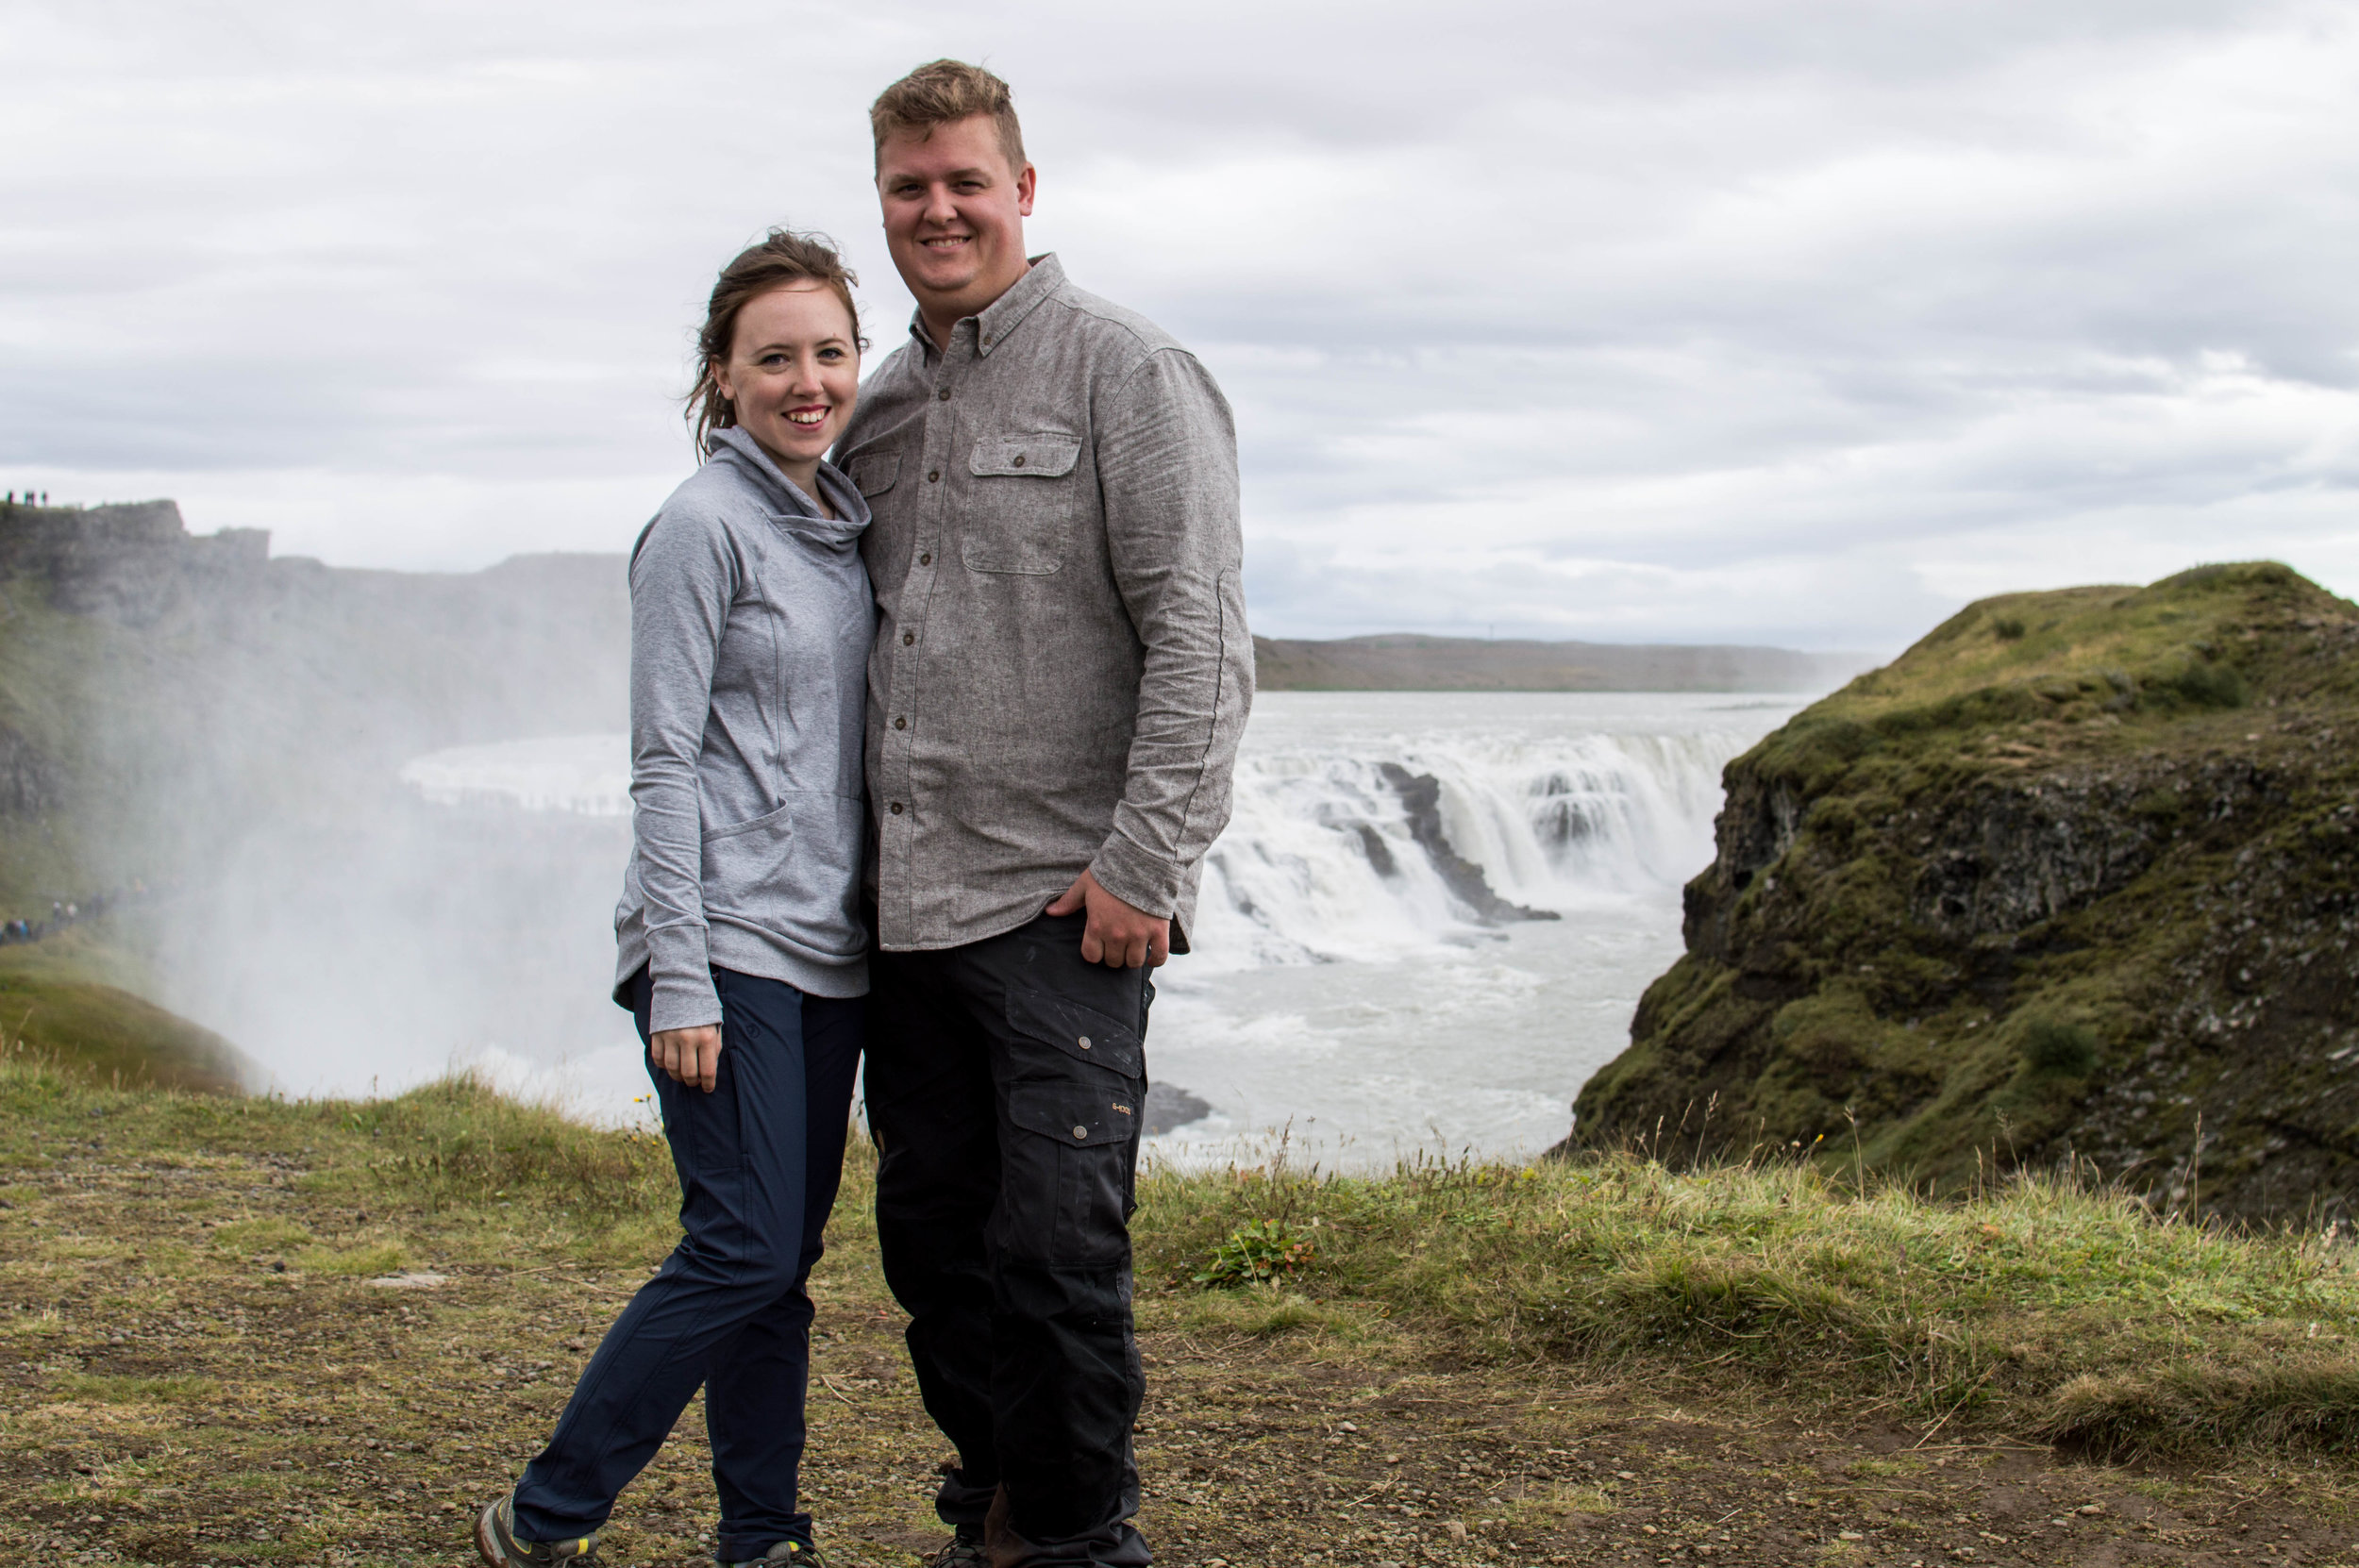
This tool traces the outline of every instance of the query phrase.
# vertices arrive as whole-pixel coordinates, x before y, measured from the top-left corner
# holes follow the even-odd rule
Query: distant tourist
[[[858,544],[870,514],[860,492],[822,458],[843,432],[857,396],[861,342],[849,272],[816,240],[778,231],[729,262],[711,292],[690,412],[702,467],[672,494],[640,538],[630,561],[633,851],[618,912],[618,1000],[634,1011],[682,1190],[683,1241],[615,1321],[580,1379],[552,1438],[511,1493],[482,1510],[474,1539],[493,1568],[587,1560],[619,1492],[655,1454],[701,1384],[721,1510],[714,1551],[719,1562],[822,1564],[811,1516],[797,1508],[812,1304],[805,1288],[836,1193],[862,1036],[868,938],[858,907],[862,844],[861,719],[874,609]]]
[[[864,1103],[880,1152],[877,1217],[886,1281],[912,1318],[907,1337],[926,1408],[959,1452],[935,1499],[954,1535],[935,1568],[1146,1564],[1130,1438],[1145,1389],[1132,1333],[1129,1220],[1142,1117],[1150,970],[1185,946],[1204,855],[1230,817],[1232,768],[1253,688],[1252,650],[1241,593],[1238,476],[1230,409],[1201,363],[1152,322],[1073,287],[1052,255],[1028,259],[1023,229],[1037,186],[1006,83],[984,69],[944,59],[887,88],[871,109],[885,242],[918,307],[908,341],[874,374],[837,457],[877,512],[862,548],[877,588],[880,634],[870,667],[867,764],[879,926]]]

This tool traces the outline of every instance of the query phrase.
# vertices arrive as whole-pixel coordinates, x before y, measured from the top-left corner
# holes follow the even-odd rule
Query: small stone
[[[1462,1522],[1452,1520],[1446,1524],[1446,1532],[1454,1543],[1463,1543],[1467,1540],[1468,1534],[1466,1527]]]
[[[2105,1510],[2101,1504],[2091,1503],[2080,1506],[2076,1511],[2080,1514],[2085,1516],[2095,1516],[2103,1514]]]
[[[1348,1421],[1340,1423],[1340,1429],[1348,1432],[1357,1432],[1359,1429],[1355,1423]]]
[[[1849,1530],[1839,1532],[1838,1540],[1852,1542],[1864,1541],[1865,1538],[1863,1532]]]
[[[1639,1478],[1636,1473],[1628,1471],[1620,1471],[1615,1473],[1617,1479],[1628,1482],[1635,1481]]]

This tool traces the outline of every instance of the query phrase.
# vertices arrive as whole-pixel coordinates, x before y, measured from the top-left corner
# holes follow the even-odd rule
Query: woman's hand
[[[650,1037],[649,1053],[653,1064],[683,1085],[696,1087],[708,1093],[714,1091],[723,1039],[718,1026],[704,1026],[691,1028],[657,1031]]]

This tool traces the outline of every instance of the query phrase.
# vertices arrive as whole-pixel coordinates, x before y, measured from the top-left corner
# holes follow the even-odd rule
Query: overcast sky
[[[773,222],[832,233],[860,269],[875,359],[903,341],[910,308],[878,236],[864,106],[895,75],[942,54],[983,60],[1012,81],[1041,182],[1031,248],[1059,252],[1075,282],[1152,315],[1204,357],[1235,404],[1243,445],[1249,595],[1256,630],[1309,637],[1388,629],[1894,649],[1971,596],[2011,589],[2148,579],[2199,561],[2274,556],[2349,593],[2359,572],[2359,8],[2120,0],[1673,0],[1531,4],[837,5],[143,3],[0,4],[0,483],[80,501],[174,495],[192,527],[269,526],[277,551],[357,565],[469,570],[522,550],[622,549],[691,460],[678,411],[699,304],[721,262]]]

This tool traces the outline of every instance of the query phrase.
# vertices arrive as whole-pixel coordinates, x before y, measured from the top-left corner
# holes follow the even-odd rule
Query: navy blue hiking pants
[[[758,1559],[783,1539],[811,1543],[811,1519],[797,1507],[812,1304],[805,1289],[838,1188],[852,1090],[862,1050],[865,1001],[811,997],[787,983],[713,968],[725,1017],[716,1088],[708,1094],[649,1065],[681,1189],[682,1241],[615,1321],[582,1376],[547,1447],[529,1464],[514,1494],[515,1533],[533,1542],[579,1538],[604,1524],[620,1491],[655,1455],[700,1384],[706,1387],[706,1414],[722,1516],[716,1556],[723,1561]],[[649,979],[644,970],[632,983],[633,1010],[643,1042],[649,1033]]]

